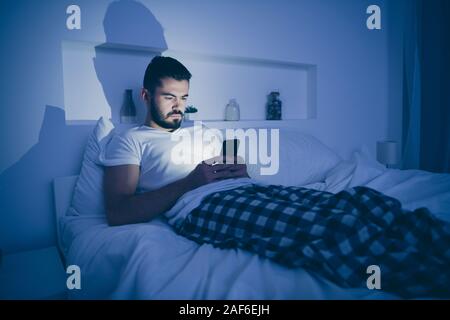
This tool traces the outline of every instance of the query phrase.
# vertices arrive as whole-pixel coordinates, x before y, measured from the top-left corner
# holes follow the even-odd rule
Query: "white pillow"
[[[349,188],[356,186],[365,185],[375,178],[383,173],[386,169],[383,165],[374,159],[370,154],[366,146],[362,146],[359,151],[356,151],[353,153],[352,160],[356,165],[355,170],[353,174],[352,179],[349,184]]]
[[[68,210],[68,215],[105,215],[103,189],[103,176],[104,170],[98,159],[100,154],[105,148],[114,133],[114,126],[110,120],[101,117],[98,121],[93,131],[89,136],[85,150],[80,174],[74,189],[71,206],[73,210]]]
[[[260,169],[267,166],[248,164],[249,176],[264,183],[291,186],[301,186],[313,183],[324,181],[328,172],[336,166],[342,159],[337,154],[317,139],[307,134],[291,129],[280,129],[279,148],[279,171],[274,175],[262,175]],[[270,137],[270,132],[267,136]]]

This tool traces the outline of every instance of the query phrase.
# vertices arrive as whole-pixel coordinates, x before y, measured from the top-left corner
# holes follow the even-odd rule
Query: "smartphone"
[[[231,140],[227,140],[223,141],[222,150],[223,162],[225,163],[226,156],[230,156],[231,155],[235,157],[234,164],[238,163],[237,162],[237,157],[239,145],[240,141],[237,139],[233,139]]]

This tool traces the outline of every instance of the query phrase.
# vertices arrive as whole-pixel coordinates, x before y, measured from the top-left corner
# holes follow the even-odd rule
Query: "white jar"
[[[240,120],[240,108],[238,103],[237,103],[236,99],[232,98],[234,99],[230,99],[229,103],[226,105],[225,116],[225,120],[228,121],[236,121]]]

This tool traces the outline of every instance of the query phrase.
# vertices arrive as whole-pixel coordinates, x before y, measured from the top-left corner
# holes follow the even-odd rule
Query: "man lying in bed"
[[[186,105],[191,74],[180,62],[168,57],[155,57],[147,68],[141,95],[147,107],[147,116],[144,124],[113,137],[106,151],[104,185],[108,224],[113,226],[125,224],[146,222],[170,210],[182,196],[190,191],[208,188],[210,193],[174,227],[178,233],[200,243],[209,243],[222,248],[240,248],[251,251],[290,267],[305,267],[343,286],[364,288],[368,277],[367,268],[374,265],[381,269],[382,289],[408,297],[423,296],[450,296],[450,226],[434,217],[424,207],[411,212],[402,209],[399,201],[367,187],[355,187],[335,194],[303,188],[259,184],[249,178],[245,164],[213,164],[216,146],[209,141],[201,141],[205,146],[205,159],[189,165],[174,165],[171,151],[178,142],[172,137],[179,133]]]

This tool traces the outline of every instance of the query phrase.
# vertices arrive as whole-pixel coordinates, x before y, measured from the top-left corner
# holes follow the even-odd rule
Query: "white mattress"
[[[289,269],[250,253],[239,250],[213,248],[209,244],[199,245],[176,234],[161,218],[148,223],[115,227],[108,227],[103,217],[65,217],[62,224],[62,238],[68,252],[67,259],[68,264],[80,265],[82,276],[82,289],[70,291],[71,298],[91,299],[95,298],[112,299],[395,299],[395,296],[376,290],[372,291],[364,288],[350,289],[339,288],[331,283],[302,269]],[[412,170],[402,171],[382,168],[357,154],[352,161],[343,162],[330,172],[325,182],[317,183],[307,187],[334,192],[357,185],[366,185],[399,199],[407,209],[414,209],[421,206],[429,207],[431,211],[442,218],[450,220],[450,174],[434,174],[422,171]]]

